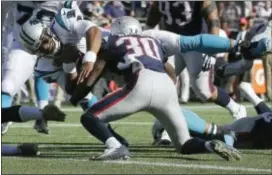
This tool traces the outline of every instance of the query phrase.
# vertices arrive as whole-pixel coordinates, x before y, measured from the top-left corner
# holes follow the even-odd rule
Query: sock
[[[35,77],[35,92],[36,94],[38,107],[39,109],[43,109],[47,104],[48,106],[49,92],[49,84],[44,81],[41,77]]]
[[[263,102],[260,102],[257,106],[256,104],[255,108],[258,114],[260,114],[268,112],[272,112],[272,110],[264,103],[266,102],[261,101]]]
[[[106,148],[110,148],[109,149],[113,148],[117,148],[121,146],[121,144],[115,137],[111,137],[107,139],[105,143]]]
[[[181,151],[182,154],[192,154],[201,153],[205,153],[207,152],[207,148],[205,146],[205,142],[207,141],[197,138],[192,138],[188,140],[183,144]]]
[[[195,113],[189,110],[182,108],[181,110],[183,114],[183,116],[184,116],[188,126],[189,130],[200,134],[204,134],[207,123],[206,121],[201,118]]]
[[[84,99],[78,103],[80,104],[80,105],[83,110],[84,111],[88,109],[89,108],[98,101],[96,97],[97,96],[91,95],[90,99],[89,97],[88,99],[90,100]]]
[[[126,139],[113,130],[113,129],[110,124],[108,124],[108,128],[109,130],[112,134],[121,144],[127,146],[125,147],[129,147],[129,144]]]
[[[1,108],[7,108],[11,106],[12,104],[13,97],[12,97],[6,93],[2,92],[1,95],[1,101],[2,103]]]
[[[185,36],[181,35],[180,40],[180,44],[181,52],[197,51],[203,53],[209,54],[213,54],[225,52],[229,51],[231,44],[230,46],[230,41],[228,38],[224,38],[213,35],[207,34],[198,34],[200,35],[192,36]]]
[[[81,116],[81,123],[87,131],[102,142],[104,143],[106,142],[108,138],[113,137],[112,133],[109,130],[107,126],[107,125],[102,122],[96,117],[94,116],[90,113],[86,113]]]
[[[17,145],[8,145],[2,144],[1,147],[1,155],[4,156],[10,156],[17,155],[21,153],[19,149],[18,150]]]
[[[246,82],[241,82],[239,85],[239,89],[244,92],[245,98],[251,102],[254,106],[257,106],[260,102],[264,101],[262,99],[257,96],[255,92],[250,83]]]
[[[228,108],[227,106],[230,102],[231,99],[226,91],[222,89],[217,87],[217,93],[218,91],[217,98],[215,101],[215,103],[223,107],[227,107]]]
[[[217,135],[218,133],[217,125],[213,123],[209,123],[208,125],[208,129],[205,133],[205,134],[213,136],[211,135]]]

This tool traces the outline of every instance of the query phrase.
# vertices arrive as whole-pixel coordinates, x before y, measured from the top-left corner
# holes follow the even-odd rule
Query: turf
[[[2,137],[2,143],[14,144],[21,143],[39,143],[39,148],[41,152],[40,156],[31,158],[15,157],[2,157],[2,173],[5,174],[197,174],[228,174],[232,173],[249,174],[272,174],[272,150],[241,150],[243,159],[240,161],[232,161],[228,162],[213,154],[183,155],[177,154],[172,147],[159,148],[151,145],[152,142],[151,129],[154,118],[150,115],[146,113],[141,113],[135,114],[125,119],[115,122],[113,125],[119,133],[127,138],[130,144],[131,158],[127,161],[114,161],[106,162],[90,161],[89,157],[103,152],[103,145],[90,135],[80,126],[79,119],[81,112],[71,107],[65,107],[68,115],[65,123],[57,123],[51,122],[49,123],[51,134],[47,135],[38,134],[32,129],[33,123],[13,124],[6,135]],[[221,108],[210,108],[211,105],[193,104],[185,106],[190,108],[207,119],[219,124],[230,122],[232,121],[230,114],[225,110]],[[255,115],[254,109],[248,108],[249,114]]]

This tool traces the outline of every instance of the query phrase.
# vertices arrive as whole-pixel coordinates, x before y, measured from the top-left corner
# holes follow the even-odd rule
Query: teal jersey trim
[[[66,8],[70,8],[71,10],[72,6],[72,1],[65,1],[64,6]]]
[[[70,32],[70,31],[64,23],[61,17],[61,15],[56,15],[55,20],[56,18],[56,21],[61,27]]]

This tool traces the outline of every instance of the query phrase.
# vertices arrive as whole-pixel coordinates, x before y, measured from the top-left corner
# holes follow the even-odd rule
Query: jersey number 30
[[[147,56],[154,59],[161,61],[163,59],[161,59],[158,47],[154,39],[145,37],[143,38],[137,37],[133,37],[129,36],[131,37],[123,37],[117,40],[116,42],[116,46],[125,45],[129,56],[134,58],[138,58],[143,56]]]

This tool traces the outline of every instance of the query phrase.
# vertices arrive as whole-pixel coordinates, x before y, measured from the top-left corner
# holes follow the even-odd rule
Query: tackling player
[[[85,112],[81,117],[81,123],[90,133],[105,144],[106,148],[103,154],[94,158],[100,160],[110,160],[114,159],[127,158],[129,155],[127,148],[120,144],[107,129],[104,125],[104,122],[114,121],[125,117],[136,112],[143,111],[147,111],[155,115],[165,126],[171,137],[174,141],[175,149],[180,153],[187,154],[205,152],[214,152],[227,160],[234,159],[240,159],[239,153],[234,149],[218,141],[204,142],[202,139],[190,138],[187,126],[185,122],[179,122],[180,119],[176,116],[182,116],[179,107],[175,86],[172,81],[166,73],[164,69],[164,58],[162,48],[156,39],[142,34],[141,26],[139,22],[133,18],[129,17],[123,17],[115,20],[112,26],[111,31],[105,52],[100,55],[88,80],[84,84],[86,85],[81,87],[81,91],[75,91],[70,101],[72,104],[76,104],[83,94],[88,92],[105,67],[109,69],[113,72],[119,73],[125,76],[126,84],[124,87],[106,96]]]

